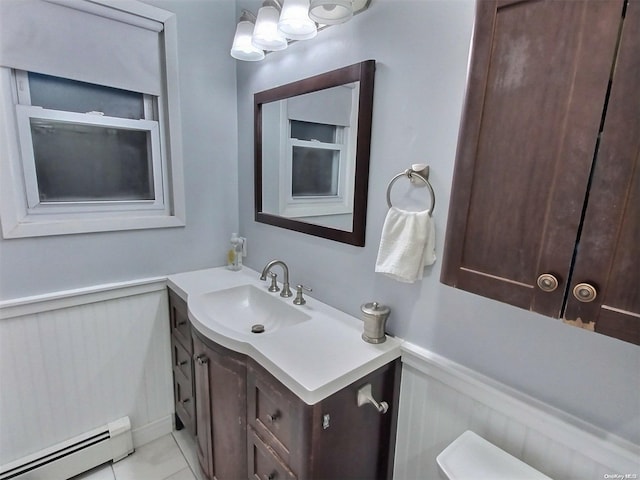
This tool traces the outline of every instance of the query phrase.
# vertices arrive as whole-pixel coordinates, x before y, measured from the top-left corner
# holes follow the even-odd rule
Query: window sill
[[[75,234],[99,232],[179,227],[185,227],[185,220],[177,216],[157,216],[140,214],[139,216],[117,217],[106,217],[94,216],[90,219],[82,219],[48,220],[40,219],[34,220],[32,216],[28,216],[14,223],[2,222],[2,233],[4,239]]]

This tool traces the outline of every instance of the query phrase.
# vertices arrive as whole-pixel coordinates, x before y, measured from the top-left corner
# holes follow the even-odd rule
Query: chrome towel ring
[[[427,178],[414,170],[408,169],[403,172],[398,174],[394,177],[393,177],[388,186],[386,195],[388,207],[390,208],[392,207],[391,198],[391,190],[393,185],[398,179],[402,177],[406,177],[410,179],[416,178],[423,182],[427,187],[429,191],[431,199],[431,206],[429,210],[429,215],[432,216],[435,206],[435,194],[433,189],[430,183]],[[427,172],[428,175],[428,169]]]

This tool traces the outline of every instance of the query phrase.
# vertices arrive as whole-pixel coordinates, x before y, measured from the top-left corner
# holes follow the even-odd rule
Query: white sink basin
[[[286,327],[295,325],[310,319],[311,317],[293,306],[280,299],[277,293],[270,294],[252,285],[242,285],[226,289],[202,294],[189,300],[193,310],[204,315],[214,322],[227,328],[243,334],[252,335],[265,335]],[[258,331],[252,333],[252,329]],[[255,327],[259,325],[264,328]]]

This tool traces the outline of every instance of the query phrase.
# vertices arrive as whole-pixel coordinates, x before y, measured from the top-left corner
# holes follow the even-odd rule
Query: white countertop
[[[269,333],[249,336],[226,329],[204,315],[196,316],[189,307],[189,318],[194,328],[206,337],[227,348],[248,355],[260,364],[306,403],[313,405],[400,356],[402,340],[389,336],[382,344],[371,344],[362,340],[363,321],[346,314],[315,299],[305,293],[306,305],[294,306],[292,302],[294,297],[283,299],[276,292],[271,295],[311,316],[310,320]],[[189,304],[189,298],[206,293],[243,285],[252,285],[267,291],[268,283],[259,280],[259,273],[245,267],[240,271],[230,271],[223,267],[214,268],[172,275],[168,276],[168,286]]]

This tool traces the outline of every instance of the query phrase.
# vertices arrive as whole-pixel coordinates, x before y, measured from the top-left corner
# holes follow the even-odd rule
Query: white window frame
[[[28,212],[36,214],[65,213],[95,213],[103,211],[164,210],[165,203],[164,198],[163,171],[158,122],[147,120],[133,120],[129,119],[46,109],[34,106],[16,105],[16,111],[18,128],[24,173]],[[149,152],[151,154],[155,200],[111,201],[41,202],[39,196],[31,127],[31,119],[49,120],[77,125],[86,125],[149,132]]]
[[[177,66],[177,38],[175,14],[137,1],[117,4],[117,10],[164,24],[162,36],[164,57],[163,83],[165,87],[157,100],[155,121],[139,120],[133,125],[130,120],[50,110],[22,104],[16,83],[16,72],[9,68],[0,67],[0,216],[3,239],[27,237],[155,228],[180,227],[185,226],[185,211],[181,123]],[[108,202],[61,202],[57,205],[34,203],[33,181],[35,177],[32,151],[30,167],[28,149],[33,148],[30,139],[25,137],[24,123],[31,116],[39,118],[45,114],[75,122],[100,125],[104,121],[112,125],[149,131],[153,142],[158,142],[152,149],[162,154],[153,160],[155,201]],[[93,2],[113,8],[114,3],[107,0],[94,0],[86,3],[88,11]],[[153,106],[145,96],[145,111]]]
[[[284,217],[291,218],[349,214],[353,213],[353,195],[355,172],[355,155],[356,143],[350,127],[337,126],[337,143],[332,143],[302,140],[291,138],[291,125],[285,114],[280,116],[283,121],[280,131],[284,132],[285,137],[281,143],[284,147],[284,153],[281,157],[280,168],[280,184],[285,188],[280,188],[279,209],[279,214]],[[326,149],[339,152],[338,180],[337,195],[321,195],[317,196],[309,195],[294,197],[292,193],[293,148],[297,146],[319,149]]]

